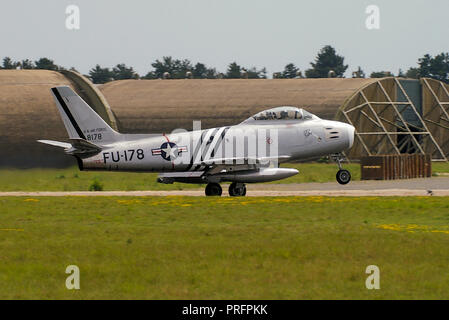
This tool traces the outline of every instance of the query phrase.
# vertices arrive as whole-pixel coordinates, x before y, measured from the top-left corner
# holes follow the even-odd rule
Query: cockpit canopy
[[[318,117],[312,114],[301,108],[294,107],[290,106],[281,106],[283,107],[278,107],[262,111],[249,118],[242,123],[264,120],[306,120],[319,119]]]

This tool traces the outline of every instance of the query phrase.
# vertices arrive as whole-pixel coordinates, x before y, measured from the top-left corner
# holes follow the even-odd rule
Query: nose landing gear
[[[351,175],[349,171],[347,170],[342,169],[338,171],[336,175],[337,182],[342,185],[344,185],[350,182],[351,178]]]
[[[351,175],[349,171],[342,168],[341,161],[343,158],[344,157],[340,154],[336,155],[333,155],[331,156],[337,164],[339,168],[339,169],[336,175],[336,179],[339,184],[344,185],[350,182],[351,178]]]

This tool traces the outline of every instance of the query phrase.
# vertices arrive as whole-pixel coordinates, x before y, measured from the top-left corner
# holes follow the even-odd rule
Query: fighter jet
[[[222,196],[221,182],[229,182],[229,196],[246,196],[246,183],[268,182],[283,179],[297,174],[298,170],[291,168],[282,168],[278,165],[283,162],[317,158],[330,155],[337,162],[339,169],[335,177],[340,184],[347,184],[351,178],[350,172],[341,168],[342,152],[352,147],[354,139],[354,127],[345,123],[321,119],[303,109],[290,106],[284,106],[262,111],[235,125],[201,130],[196,128],[192,131],[177,130],[169,134],[122,134],[113,129],[80,97],[70,87],[64,86],[50,89],[69,136],[68,142],[40,140],[38,142],[64,148],[66,153],[75,157],[80,170],[122,171],[137,172],[159,172],[158,183],[172,183],[176,182],[206,184],[205,192],[206,196]]]

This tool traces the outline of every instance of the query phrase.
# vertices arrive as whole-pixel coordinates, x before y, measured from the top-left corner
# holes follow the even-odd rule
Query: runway
[[[247,184],[247,196],[253,197],[264,196],[329,196],[333,197],[342,196],[358,197],[369,196],[449,196],[449,177],[438,177],[436,178],[382,181],[355,181],[343,186],[335,182],[321,183],[287,184]],[[23,197],[51,197],[74,196],[204,196],[204,189],[199,189],[163,191],[158,190],[138,191],[104,191],[100,192],[80,191],[60,191],[24,192],[23,191],[13,192],[0,192],[0,197],[12,196]],[[227,185],[223,185],[223,196],[227,196]]]
[[[425,190],[393,189],[379,189],[377,190],[361,190],[325,191],[321,190],[299,191],[266,191],[258,190],[248,191],[246,196],[253,197],[272,196],[276,197],[283,196],[321,196],[338,197],[342,196],[355,197],[361,197],[374,196],[378,197],[393,196],[449,196],[449,189],[433,191],[431,194]],[[182,190],[178,191],[115,191],[93,192],[77,191],[69,192],[1,192],[0,197],[53,197],[76,196],[86,197],[107,196],[131,196],[135,197],[142,196],[196,196],[194,197],[204,196],[204,190]],[[228,196],[224,191],[222,196]]]

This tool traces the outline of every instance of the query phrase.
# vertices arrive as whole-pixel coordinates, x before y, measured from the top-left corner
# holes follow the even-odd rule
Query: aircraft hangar
[[[70,85],[113,127],[127,133],[168,133],[177,128],[192,130],[192,120],[201,120],[203,128],[236,124],[264,109],[282,105],[290,105],[304,108],[322,118],[341,120],[352,124],[357,128],[354,146],[347,155],[353,161],[365,155],[410,153],[429,153],[434,160],[447,160],[449,153],[449,86],[436,80],[424,79],[383,78],[379,79],[343,78],[315,79],[228,79],[212,80],[196,79],[174,80],[130,80],[114,81],[98,86],[92,84],[84,77],[74,72],[66,71],[62,73],[42,70],[0,70],[0,166],[19,167],[62,167],[75,164],[71,157],[63,155],[52,147],[39,144],[35,140],[43,138],[57,140],[66,139],[66,134],[49,90],[54,85]]]
[[[56,149],[36,142],[39,139],[65,140],[67,135],[50,91],[51,87],[62,85],[69,85],[74,89],[111,125],[115,126],[114,119],[112,113],[107,107],[107,102],[101,98],[101,94],[89,80],[74,72],[59,72],[43,70],[0,70],[0,167],[65,167],[76,163],[72,157],[68,156]]]

